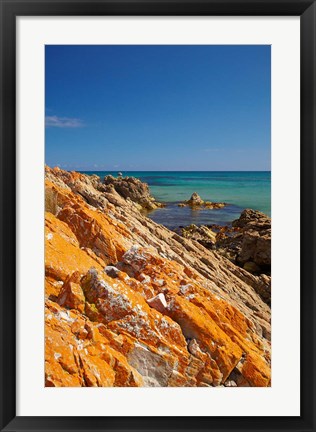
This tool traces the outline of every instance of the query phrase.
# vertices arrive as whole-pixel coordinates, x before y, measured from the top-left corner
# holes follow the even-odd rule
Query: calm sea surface
[[[248,208],[260,210],[271,217],[271,172],[178,172],[166,172],[124,171],[122,176],[133,176],[148,184],[152,195],[158,200],[167,204],[166,208],[155,210],[148,215],[151,219],[170,228],[188,225],[192,223],[199,225],[206,224],[226,224],[239,217],[242,210]],[[224,209],[204,210],[193,210],[187,207],[182,208],[177,206],[179,202],[189,199],[193,192],[197,192],[204,200],[229,203]],[[97,171],[83,173],[88,174],[96,174],[102,178],[107,174],[118,175],[118,171],[112,172]]]

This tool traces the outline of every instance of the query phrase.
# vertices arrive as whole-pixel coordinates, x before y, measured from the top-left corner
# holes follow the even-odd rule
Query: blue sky
[[[155,170],[270,170],[270,131],[271,113],[270,46],[131,46],[47,46],[45,51],[46,163],[50,166],[59,166],[68,170],[118,170],[122,171]]]

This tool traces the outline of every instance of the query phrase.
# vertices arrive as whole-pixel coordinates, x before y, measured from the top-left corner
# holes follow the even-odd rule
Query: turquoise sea
[[[148,184],[152,195],[158,200],[167,204],[166,208],[158,209],[150,213],[149,218],[170,228],[188,225],[192,223],[199,225],[206,224],[226,224],[239,217],[242,210],[248,208],[260,210],[271,217],[271,172],[263,171],[258,172],[250,171],[219,172],[219,171],[208,172],[196,171],[192,172],[184,171],[149,171],[122,171],[123,176],[133,176]],[[229,203],[229,205],[221,209],[193,210],[187,207],[182,208],[177,206],[179,202],[189,199],[193,192],[197,192],[204,200]],[[118,171],[113,172],[96,171],[83,173],[88,174],[96,174],[102,178],[107,174],[118,175]]]

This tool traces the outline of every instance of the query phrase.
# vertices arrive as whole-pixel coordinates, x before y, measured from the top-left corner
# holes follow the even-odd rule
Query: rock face
[[[104,179],[103,183],[108,187],[108,192],[110,192],[114,189],[119,195],[125,199],[129,199],[140,206],[143,210],[153,210],[160,207],[164,206],[163,204],[156,201],[150,194],[149,188],[147,184],[142,182],[138,179],[133,177],[120,177],[116,178],[108,174]]]
[[[45,382],[48,386],[270,386],[270,309],[254,288],[263,283],[260,277],[251,274],[215,252],[207,249],[195,241],[182,237],[155,223],[142,214],[132,200],[123,198],[116,189],[103,184],[98,177],[46,168],[45,258],[46,289],[45,302]]]
[[[242,239],[241,248],[237,256],[237,262],[241,264],[245,264],[250,261],[259,266],[266,266],[271,267],[271,219],[263,213],[249,209],[245,209],[242,213],[239,219],[233,222],[233,227],[237,227],[240,228],[243,234]]]
[[[240,218],[232,222],[231,232],[227,235],[222,232],[217,236],[217,247],[240,265],[246,267],[255,273],[269,273],[271,268],[271,219],[261,212],[249,209],[245,209],[241,214]]]
[[[204,246],[209,249],[213,249],[216,243],[216,233],[206,226],[197,226],[193,224],[192,224],[184,228],[181,228],[178,230],[182,236],[188,239],[190,239],[198,242]]]
[[[222,208],[227,204],[223,203],[219,203],[201,200],[203,199],[195,192],[194,192],[189,200],[185,201],[182,203],[178,204],[178,206],[183,207],[189,206],[193,209],[197,209],[201,208],[216,209]]]
[[[208,249],[216,250],[219,253],[240,266],[252,274],[260,276],[260,284],[253,285],[254,289],[258,292],[265,302],[270,304],[271,298],[271,279],[270,275],[271,269],[271,218],[261,212],[249,209],[245,209],[239,218],[232,223],[232,227],[224,226],[200,226],[192,225],[176,230],[182,236],[198,242]]]

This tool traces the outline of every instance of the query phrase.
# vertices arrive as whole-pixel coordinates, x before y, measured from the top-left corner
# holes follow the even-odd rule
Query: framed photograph
[[[315,298],[314,293],[315,95],[316,7],[314,2],[227,1],[179,2],[42,1],[38,2],[1,0],[1,383],[1,431],[181,430],[315,431]]]

